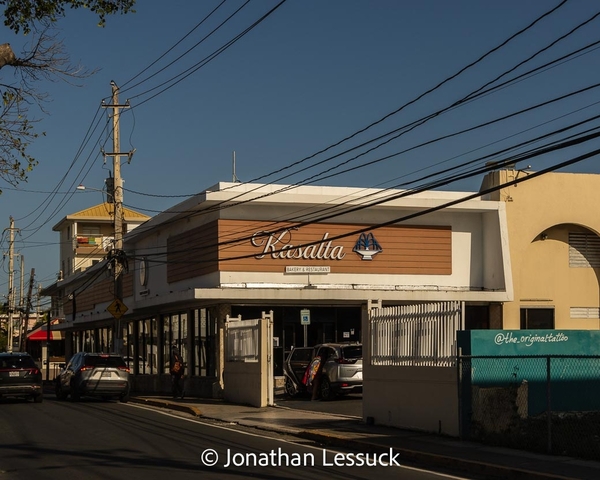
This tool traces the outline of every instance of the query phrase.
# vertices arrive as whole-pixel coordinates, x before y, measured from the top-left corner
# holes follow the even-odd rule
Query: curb
[[[483,476],[487,478],[496,478],[520,480],[576,480],[575,478],[533,471],[461,458],[398,447],[387,447],[364,440],[352,440],[334,435],[309,430],[299,432],[297,436],[322,443],[328,445],[355,449],[359,448],[367,453],[388,453],[390,449],[404,460],[408,460],[421,465],[441,467],[449,470]]]
[[[293,408],[282,405],[275,403],[274,405],[270,405],[270,407],[290,411],[294,410],[295,411],[308,412],[312,414],[319,414],[325,416],[330,416],[349,419],[352,420],[362,420],[362,417],[351,415],[342,414],[326,412],[322,412],[310,410],[306,410],[298,408]]]
[[[286,427],[249,421],[237,421],[236,424],[261,430],[290,435],[330,446],[334,446],[362,451],[366,453],[387,453],[391,450],[399,455],[402,460],[408,460],[417,464],[442,468],[456,472],[467,473],[482,476],[486,478],[497,478],[519,480],[578,480],[574,477],[570,477],[533,471],[520,468],[488,463],[405,448],[385,446],[364,440],[349,439],[335,434],[326,433],[316,430],[303,430],[292,427]],[[195,406],[179,404],[165,400],[132,397],[129,402],[134,403],[179,411],[210,420],[225,422],[222,418],[202,415],[201,410]]]
[[[182,412],[187,413],[194,416],[201,417],[202,415],[201,410],[194,406],[188,405],[184,405],[166,400],[158,400],[145,398],[141,398],[131,397],[129,401],[130,403],[134,403],[168,409],[174,410]]]

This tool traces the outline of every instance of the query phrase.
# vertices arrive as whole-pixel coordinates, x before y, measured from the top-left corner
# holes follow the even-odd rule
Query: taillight
[[[37,368],[35,368],[30,371],[30,372],[32,375],[36,375],[40,373],[40,370]]]
[[[335,360],[337,361],[336,362],[340,364],[350,364],[355,363],[355,360],[347,359],[343,358],[339,358]]]
[[[126,366],[118,366],[117,368],[120,370],[125,371],[129,373],[130,372],[130,368]]]
[[[95,367],[89,366],[84,366],[82,367],[81,367],[80,371],[84,371],[93,369]]]

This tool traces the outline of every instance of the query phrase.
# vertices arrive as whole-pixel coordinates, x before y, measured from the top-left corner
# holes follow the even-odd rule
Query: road
[[[80,403],[62,402],[47,396],[42,404],[0,398],[0,476],[1,480],[90,479],[163,479],[171,477],[179,480],[205,478],[239,479],[246,477],[268,479],[309,479],[321,477],[331,479],[397,479],[436,480],[456,478],[406,466],[397,466],[398,460],[390,454],[376,456],[371,453],[329,449],[304,440],[205,421],[181,414],[134,405],[85,399]],[[356,466],[367,462],[370,466]]]

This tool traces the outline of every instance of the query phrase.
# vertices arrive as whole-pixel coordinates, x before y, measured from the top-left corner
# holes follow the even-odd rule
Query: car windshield
[[[98,367],[125,367],[126,365],[122,357],[118,356],[110,356],[87,356],[85,359],[85,366]]]
[[[351,346],[347,346],[343,348],[343,358],[350,359],[357,359],[362,358],[362,345],[355,345]]]
[[[15,355],[0,357],[0,368],[6,369],[10,369],[35,368],[36,364],[30,356]]]

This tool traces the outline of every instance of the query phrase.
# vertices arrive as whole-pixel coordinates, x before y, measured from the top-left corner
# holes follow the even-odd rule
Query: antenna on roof
[[[240,183],[240,181],[238,177],[236,175],[236,155],[235,151],[233,151],[232,160],[232,172],[233,170],[232,178],[232,182],[236,183]]]

